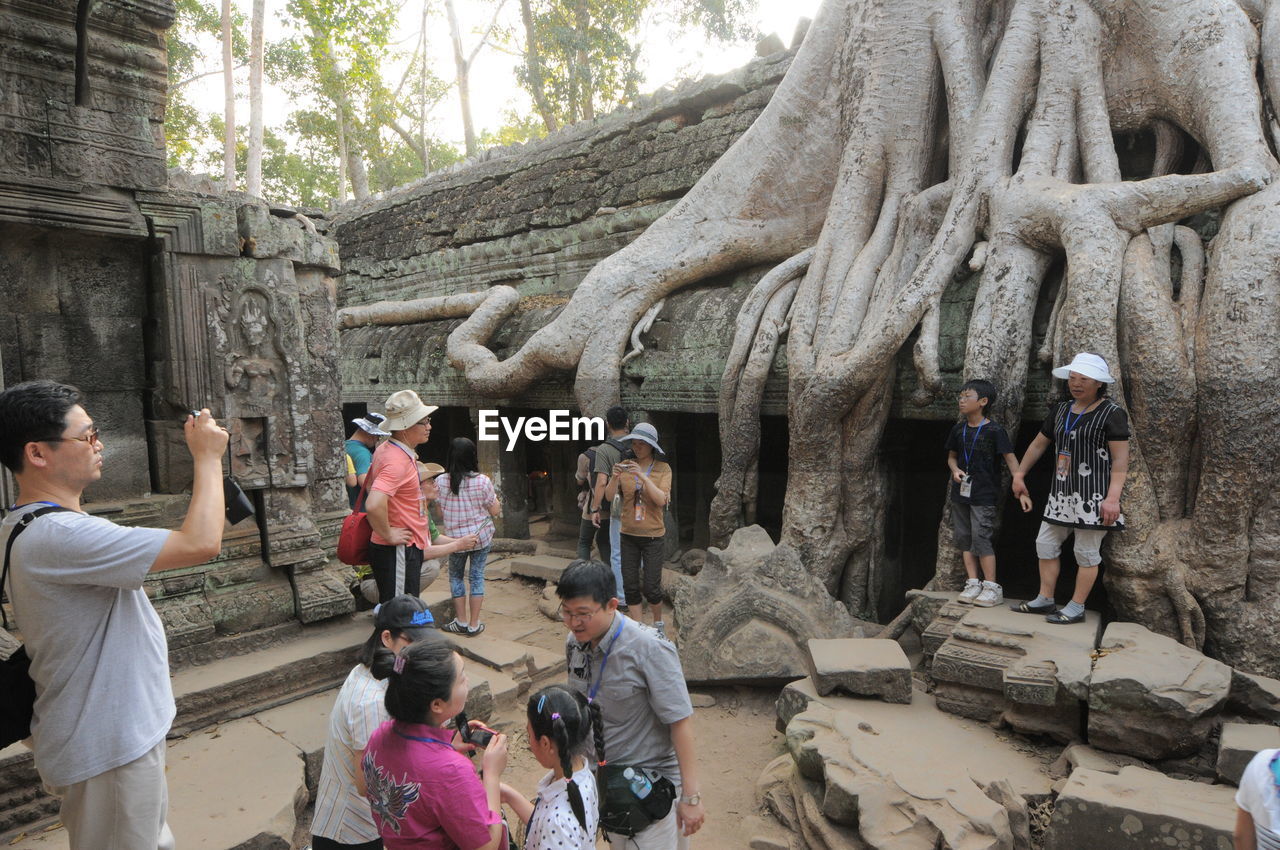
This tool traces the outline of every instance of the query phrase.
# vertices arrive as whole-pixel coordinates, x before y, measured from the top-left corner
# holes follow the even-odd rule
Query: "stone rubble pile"
[[[1000,850],[1004,848],[1231,848],[1235,818],[1234,787],[1248,761],[1261,749],[1280,746],[1280,681],[1242,672],[1135,624],[1116,622],[1103,627],[1094,613],[1080,626],[1061,627],[1002,608],[978,608],[953,602],[953,594],[913,592],[912,624],[924,648],[923,670],[912,670],[898,642],[871,638],[809,639],[808,677],[785,685],[776,704],[778,729],[786,734],[788,753],[769,765],[757,784],[760,800],[793,835],[791,848],[856,848]]]

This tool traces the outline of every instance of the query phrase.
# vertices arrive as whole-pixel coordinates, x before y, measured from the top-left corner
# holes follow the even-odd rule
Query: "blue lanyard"
[[[964,425],[962,440],[962,449],[964,454],[966,471],[970,471],[970,461],[972,453],[976,448],[981,432],[988,420],[984,420],[977,428],[972,445],[967,442],[967,421]]]
[[[1269,764],[1278,795],[1280,793],[1280,752],[1277,752],[1270,760]]]
[[[643,481],[638,474],[633,474],[635,485],[636,499],[638,502],[641,498],[641,493],[643,486]],[[649,475],[652,471],[656,463],[656,459],[654,459],[645,473],[645,475]]]
[[[1080,420],[1085,414],[1089,412],[1089,407],[1077,414],[1073,420],[1070,406],[1069,404],[1064,417],[1064,438],[1069,436]]]
[[[62,507],[61,505],[47,500],[38,500],[38,501],[21,504],[22,505],[15,504],[9,507],[7,511],[11,512],[23,507],[26,507],[30,505],[43,504],[52,507]]]
[[[618,625],[611,639],[608,647],[605,651],[602,661],[599,674],[590,690],[588,694],[588,703],[593,702],[602,682],[609,658],[611,652],[624,626],[626,619],[626,615],[615,615],[620,617]]]
[[[405,739],[415,741],[426,743],[435,744],[452,748],[452,741],[442,741],[438,739],[427,737],[409,735],[393,727],[393,732],[398,736]]]

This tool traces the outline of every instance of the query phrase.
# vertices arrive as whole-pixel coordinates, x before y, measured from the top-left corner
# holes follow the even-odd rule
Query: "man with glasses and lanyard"
[[[225,519],[221,461],[229,437],[205,409],[186,418],[183,431],[195,465],[191,501],[180,530],[123,527],[81,511],[82,492],[102,475],[103,444],[76,388],[45,380],[19,384],[0,393],[0,462],[14,474],[19,494],[0,527],[10,567],[6,590],[19,618],[37,692],[31,729],[36,767],[47,789],[62,798],[60,816],[73,850],[174,848],[174,838],[167,824],[168,797],[165,776],[165,740],[175,713],[164,628],[142,585],[150,572],[199,565],[219,555]]]
[[[629,850],[687,850],[690,837],[701,828],[706,816],[701,799],[692,723],[693,711],[676,648],[652,629],[619,613],[617,594],[611,568],[602,563],[577,559],[566,568],[557,587],[562,619],[571,631],[566,640],[569,686],[585,695],[600,708],[604,726],[605,759],[612,769],[632,768],[663,777],[674,785],[676,799],[669,812],[633,836],[609,832],[614,847]],[[609,802],[602,799],[602,823],[608,823]]]
[[[373,532],[369,549],[370,566],[379,591],[379,602],[383,604],[403,592],[418,597],[424,548],[430,545],[428,520],[419,482],[416,448],[428,442],[431,431],[430,416],[438,407],[424,404],[414,391],[405,389],[392,394],[385,404],[386,419],[381,426],[392,434],[375,452],[366,479],[368,491],[364,506]]]

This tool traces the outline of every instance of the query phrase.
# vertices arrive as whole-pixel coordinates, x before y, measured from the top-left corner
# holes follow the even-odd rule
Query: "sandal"
[[[1010,607],[1011,610],[1018,613],[1031,614],[1052,614],[1059,610],[1056,604],[1037,606],[1032,606],[1029,602],[1025,601]]]
[[[1081,623],[1085,620],[1085,613],[1083,612],[1075,616],[1068,616],[1059,611],[1045,616],[1046,622],[1053,624],[1063,624],[1061,625]]]

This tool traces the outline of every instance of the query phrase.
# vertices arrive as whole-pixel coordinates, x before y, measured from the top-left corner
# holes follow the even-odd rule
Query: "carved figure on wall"
[[[232,436],[232,473],[244,487],[255,488],[284,483],[283,476],[291,475],[294,455],[292,433],[288,425],[288,371],[278,324],[275,318],[276,304],[270,289],[253,283],[233,294],[226,326],[225,381],[228,392],[227,404]],[[271,284],[274,275],[268,271],[266,284]]]
[[[233,324],[245,346],[242,352],[234,350],[227,355],[229,362],[226,371],[226,384],[239,398],[243,411],[256,409],[268,414],[274,409],[278,391],[284,380],[284,366],[274,322],[269,314],[271,305],[267,295],[254,289],[245,289],[235,303]]]

